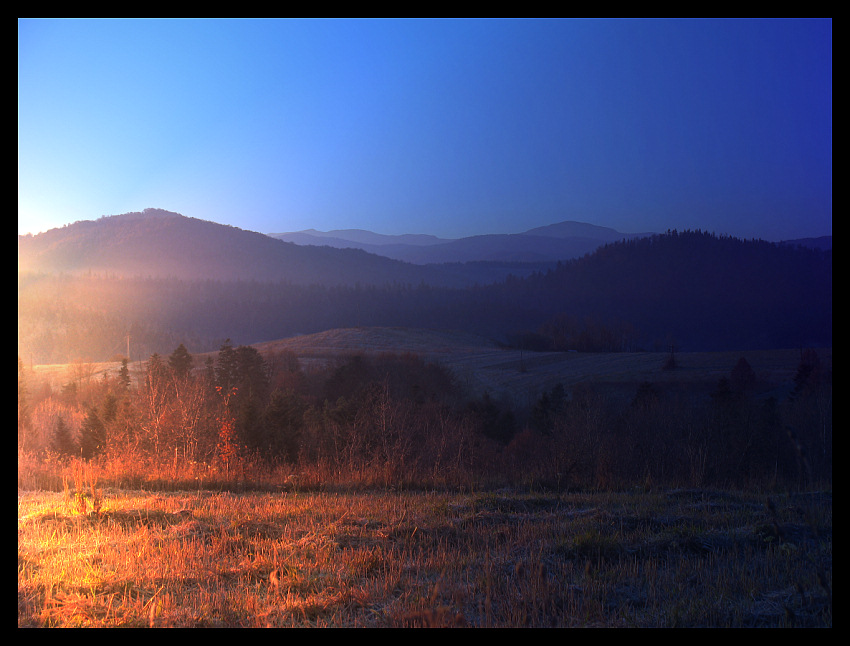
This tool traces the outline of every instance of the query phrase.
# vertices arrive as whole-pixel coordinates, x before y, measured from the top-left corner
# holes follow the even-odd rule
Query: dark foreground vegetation
[[[619,489],[636,485],[679,487],[808,487],[832,481],[832,368],[813,350],[802,352],[792,384],[783,394],[754,394],[757,376],[743,356],[708,392],[669,391],[650,382],[635,384],[631,398],[613,398],[592,384],[556,385],[521,408],[484,394],[468,393],[445,367],[410,354],[353,355],[304,371],[295,355],[287,350],[266,358],[253,347],[225,345],[199,367],[181,344],[169,357],[152,356],[141,373],[133,376],[126,365],[97,379],[71,374],[60,390],[25,379],[27,371],[19,361],[18,448],[28,467],[19,474],[22,486],[60,489],[62,463],[78,458],[99,466],[110,485],[126,487],[213,488],[233,485],[278,487],[294,476],[305,486],[352,485],[419,488],[524,486],[560,491],[579,488]],[[658,370],[675,370],[675,355],[668,356]]]
[[[610,244],[585,257],[559,263],[551,269],[494,283],[451,289],[421,280],[410,283],[399,270],[385,271],[371,282],[336,282],[294,283],[270,271],[263,277],[246,278],[240,269],[247,259],[264,266],[252,249],[222,247],[206,260],[230,269],[222,274],[205,271],[206,265],[192,265],[180,253],[148,256],[147,271],[129,274],[131,267],[119,261],[90,270],[32,269],[18,273],[18,353],[30,364],[68,363],[75,360],[106,361],[126,351],[129,335],[133,361],[171,352],[180,342],[195,353],[215,351],[228,336],[237,346],[349,326],[412,327],[470,332],[531,350],[571,350],[584,352],[667,351],[672,343],[678,350],[698,351],[820,347],[832,346],[832,252],[720,237],[705,232],[672,233]],[[195,240],[170,240],[168,247],[195,248]],[[159,274],[179,260],[188,265],[172,274]]]
[[[827,253],[688,231],[617,243],[547,270],[489,285],[453,288],[416,281],[358,283],[351,263],[318,284],[290,282],[268,267],[311,252],[275,244],[271,260],[216,228],[220,240],[204,258],[186,257],[188,236],[160,235],[87,268],[36,263],[19,275],[18,450],[18,625],[33,626],[832,626],[832,259]],[[468,374],[413,354],[341,353],[334,359],[299,356],[280,345],[245,345],[304,333],[357,326],[399,326],[472,332],[515,348],[494,372]],[[688,380],[677,351],[804,348],[789,377],[764,383],[743,355],[709,382]],[[605,383],[593,379],[596,357],[638,354],[644,367],[638,381],[626,370]],[[581,365],[587,376],[563,384],[547,378],[569,364]],[[59,380],[40,379],[34,364],[68,363]],[[95,376],[91,362],[119,358],[132,340],[133,356]],[[98,239],[82,236],[92,253],[72,253],[78,263],[104,252]],[[385,268],[387,263],[361,252],[345,257]],[[646,360],[657,354],[658,372],[647,375]],[[91,224],[56,236],[97,230]],[[220,272],[198,277],[205,265]],[[270,250],[264,236],[248,236]],[[161,271],[140,277],[138,267]]]
[[[18,421],[18,626],[487,626],[832,627],[832,364],[815,351],[803,352],[788,389],[764,394],[745,358],[707,391],[672,390],[649,382],[635,383],[631,397],[617,397],[591,384],[547,389],[524,408],[466,390],[445,367],[409,354],[351,355],[307,369],[291,351],[262,356],[254,347],[225,345],[203,362],[180,346],[167,356],[153,355],[139,373],[124,364],[94,379],[83,364],[71,366],[60,386],[38,382],[19,360]],[[675,356],[659,355],[659,371],[677,371]]]

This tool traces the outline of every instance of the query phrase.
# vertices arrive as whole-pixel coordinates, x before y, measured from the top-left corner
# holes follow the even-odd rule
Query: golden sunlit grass
[[[551,495],[510,492],[453,494],[412,492],[158,493],[98,489],[96,483],[79,480],[87,503],[81,507],[76,486],[63,492],[18,492],[18,626],[361,626],[832,626],[832,494],[775,496],[699,491]]]

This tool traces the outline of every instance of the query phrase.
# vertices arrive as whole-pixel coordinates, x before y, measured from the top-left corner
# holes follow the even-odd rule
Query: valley
[[[654,352],[582,353],[578,352],[533,352],[504,347],[489,339],[470,333],[409,328],[362,327],[337,329],[253,344],[258,352],[269,360],[283,352],[293,352],[301,369],[308,372],[320,370],[354,355],[410,354],[446,366],[469,392],[480,395],[485,392],[523,408],[543,392],[561,384],[569,390],[579,384],[587,384],[625,401],[631,398],[641,383],[652,383],[675,392],[707,395],[732,369],[742,356],[751,365],[758,379],[757,396],[783,398],[790,392],[801,354],[799,349],[675,353],[676,369],[668,370],[662,368],[670,353]],[[78,362],[74,364],[32,365],[33,377],[50,382],[56,388],[81,373],[87,381],[113,376],[121,366],[119,362]],[[215,359],[217,352],[194,354],[195,369],[200,371],[206,361]],[[821,348],[817,350],[823,362],[832,365],[832,348]],[[144,365],[136,363],[130,365],[133,374],[141,374]]]

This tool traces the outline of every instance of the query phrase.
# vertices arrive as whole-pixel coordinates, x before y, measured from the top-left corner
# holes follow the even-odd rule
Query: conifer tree
[[[80,450],[81,454],[84,459],[90,459],[104,452],[106,447],[106,430],[104,424],[95,408],[91,407],[88,411],[87,415],[81,426],[80,433]]]
[[[230,339],[228,338],[220,348],[215,365],[215,377],[216,385],[227,393],[236,383],[235,353]]]
[[[176,379],[184,379],[190,374],[193,364],[193,360],[191,355],[182,342],[169,357],[168,365]]]
[[[118,382],[123,389],[128,389],[131,382],[128,365],[128,359],[123,357],[121,367],[119,370]]]
[[[62,456],[70,456],[76,454],[76,446],[71,435],[70,430],[62,416],[58,416],[56,420],[53,433],[51,440],[51,449]]]
[[[752,389],[756,383],[756,375],[749,363],[744,357],[741,357],[732,371],[730,375],[730,383],[733,389],[738,392],[744,392]]]

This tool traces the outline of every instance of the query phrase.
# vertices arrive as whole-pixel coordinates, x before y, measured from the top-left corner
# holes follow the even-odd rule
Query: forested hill
[[[674,343],[690,349],[795,347],[832,344],[832,251],[789,246],[757,240],[744,240],[696,231],[674,232],[609,244],[582,259],[561,263],[552,271],[492,288],[504,299],[531,311],[537,309],[551,316],[539,331],[555,347],[569,346],[567,327],[582,328],[581,317],[591,317],[599,328],[604,327],[637,345]]]
[[[651,350],[733,350],[832,346],[832,252],[717,236],[697,231],[667,234],[609,244],[582,258],[561,263],[553,270],[486,286],[452,289],[414,282],[373,285],[299,285],[292,282],[224,279],[126,278],[102,274],[19,274],[19,355],[37,363],[64,362],[79,356],[99,361],[122,351],[129,333],[142,354],[169,353],[182,341],[191,352],[214,351],[225,338],[247,344],[336,328],[380,326],[460,330],[485,335],[497,341],[520,343],[527,349],[596,351]]]
[[[272,238],[263,234],[193,218],[158,209],[147,209],[143,212],[104,217],[93,221],[81,221],[34,236],[18,236],[19,272],[58,273],[76,274],[89,273],[127,277],[171,277],[186,280],[233,280],[284,281],[296,284],[381,284],[392,282],[451,284],[451,277],[435,268],[418,267],[354,249],[336,249],[328,247],[304,247]]]

